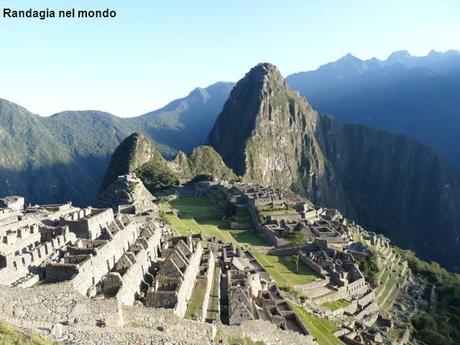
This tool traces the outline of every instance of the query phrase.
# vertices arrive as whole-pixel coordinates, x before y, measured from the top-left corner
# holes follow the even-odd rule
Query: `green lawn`
[[[176,199],[170,202],[171,206],[179,211],[180,218],[193,218],[202,223],[203,221],[212,220],[217,221],[222,219],[224,215],[223,212],[212,204],[211,204],[209,200],[205,198],[195,197],[185,197]]]
[[[349,303],[351,302],[341,299],[340,300],[332,301],[324,303],[323,306],[333,311],[343,308],[351,304]]]
[[[6,324],[0,321],[0,344],[3,345],[50,345],[54,344],[53,342],[45,339],[33,333],[25,332],[14,327]]]
[[[178,212],[178,216],[171,214],[165,214],[165,218],[178,233],[182,235],[187,235],[190,230],[193,233],[201,233],[208,236],[217,238],[225,242],[230,242],[237,243],[249,246],[264,246],[266,247],[271,246],[261,238],[253,229],[245,230],[231,230],[227,221],[223,219],[224,213],[219,209],[206,198],[192,197],[185,197],[174,200],[169,203],[164,203],[162,208],[166,211],[174,207]]]
[[[220,316],[218,311],[219,309],[219,292],[220,272],[220,268],[216,265],[214,270],[213,285],[211,289],[209,301],[208,305],[208,309],[206,318],[210,320],[220,320]]]
[[[185,318],[190,319],[196,319],[195,316],[201,316],[203,313],[202,307],[205,296],[207,280],[205,279],[197,279],[190,299],[188,302],[187,309],[185,316]]]
[[[270,247],[271,245],[267,242],[253,230],[230,230],[234,239],[241,244],[245,245],[249,247]]]
[[[308,283],[321,277],[317,274],[302,262],[299,262],[299,273],[295,273],[295,264],[291,256],[274,256],[263,253],[255,253],[254,255],[259,263],[264,267],[277,282],[279,286],[294,286]]]
[[[315,337],[320,345],[344,345],[344,343],[332,334],[338,329],[331,321],[318,317],[308,313],[304,308],[293,303],[290,303],[291,306],[300,319],[303,324],[310,334]]]
[[[164,218],[172,227],[175,230],[181,235],[187,235],[189,231],[190,230],[194,231],[191,229],[180,219],[176,216],[171,214],[165,214]]]
[[[384,289],[383,290],[383,291],[379,297],[377,302],[381,303],[386,297],[390,292],[391,288],[396,285],[400,278],[399,273],[399,267],[398,265],[396,272],[390,272],[390,274],[388,279],[385,285],[379,286],[380,290]]]

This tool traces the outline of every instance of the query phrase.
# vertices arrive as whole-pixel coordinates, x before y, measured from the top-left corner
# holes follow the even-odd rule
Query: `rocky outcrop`
[[[231,180],[236,178],[236,176],[231,169],[226,166],[221,157],[212,147],[203,145],[195,148],[189,156],[185,155],[183,152],[179,152],[177,156],[173,160],[168,162],[168,166],[184,179],[190,179],[199,175],[206,175],[221,179]]]
[[[194,149],[189,156],[180,151],[173,160],[167,161],[150,141],[143,135],[139,133],[134,133],[122,142],[116,150],[113,155],[100,192],[105,192],[112,182],[116,180],[118,176],[134,173],[140,178],[145,186],[151,191],[157,190],[173,186],[180,180],[190,180],[197,176],[204,175],[214,178],[230,180],[237,178],[232,170],[227,167],[218,153],[211,146],[200,146]]]
[[[107,189],[102,192],[97,202],[97,206],[101,208],[112,208],[115,213],[121,212],[124,213],[141,213],[150,210],[155,209],[155,206],[153,202],[155,198],[147,189],[144,185],[141,180],[136,177],[134,174],[133,174],[119,176],[114,182],[112,182]]]
[[[237,83],[207,140],[222,157],[227,165],[247,180],[262,184],[291,189],[309,198],[316,204],[338,209],[368,228],[388,234],[397,244],[414,249],[422,258],[439,261],[451,269],[459,270],[460,185],[460,177],[440,155],[432,149],[402,136],[358,125],[343,125],[332,117],[318,114],[298,93],[289,88],[275,66],[265,63],[253,68]]]
[[[133,133],[120,144],[114,152],[101,187],[102,192],[119,176],[128,174],[133,172],[144,164],[152,160],[163,160],[163,158],[159,152],[143,134],[139,133]]]

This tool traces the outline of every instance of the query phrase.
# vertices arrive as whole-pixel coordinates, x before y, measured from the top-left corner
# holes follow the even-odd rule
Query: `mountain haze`
[[[179,151],[190,152],[198,145],[203,144],[233,85],[232,83],[219,82],[206,88],[197,88],[184,98],[172,102],[163,108],[141,116],[130,118],[120,118],[108,113],[97,111],[68,111],[59,113],[49,117],[41,117],[7,100],[0,100],[0,178],[6,183],[0,184],[0,195],[18,194],[25,196],[28,202],[37,203],[50,203],[72,201],[78,205],[87,205],[96,198],[113,152],[124,139],[134,132],[142,132],[149,138],[163,155],[170,158],[174,157]]]
[[[237,83],[207,140],[221,155],[227,165],[247,180],[294,190],[308,197],[317,204],[338,209],[365,226],[388,235],[397,243],[414,249],[424,258],[438,260],[452,269],[458,269],[459,252],[460,196],[460,178],[456,171],[433,149],[402,136],[358,125],[343,125],[332,117],[319,114],[309,106],[307,102],[288,86],[274,65],[260,63],[250,71]]]
[[[460,170],[460,142],[457,137],[460,132],[460,52],[450,51],[443,53],[432,51],[429,55],[421,57],[412,56],[406,51],[392,53],[385,61],[376,59],[362,60],[349,54],[335,62],[326,64],[314,71],[297,73],[286,77],[287,82],[311,102],[312,106],[322,112],[332,114],[344,122],[363,124],[397,133],[405,134],[413,138],[436,148],[448,158]]]

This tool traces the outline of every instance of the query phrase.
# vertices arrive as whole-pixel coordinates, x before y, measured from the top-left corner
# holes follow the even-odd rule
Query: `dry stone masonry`
[[[212,344],[219,339],[248,338],[269,344],[318,344],[293,308],[292,301],[257,260],[250,249],[200,234],[179,235],[159,217],[157,200],[133,173],[118,177],[101,196],[96,207],[78,208],[69,203],[57,205],[25,205],[24,198],[13,196],[0,199],[0,274],[3,287],[0,291],[0,319],[26,329],[37,331],[54,339],[79,344],[137,344],[141,342],[156,344]],[[332,320],[341,326],[335,335],[350,344],[373,344],[379,342],[383,334],[377,323],[388,327],[381,310],[404,285],[381,288],[389,281],[387,272],[381,275],[379,286],[370,285],[357,262],[375,255],[369,249],[376,250],[379,266],[391,263],[389,268],[406,277],[407,265],[393,249],[385,237],[366,231],[344,217],[336,210],[317,208],[307,200],[289,192],[241,183],[206,181],[195,183],[189,194],[205,196],[218,190],[236,210],[248,212],[257,232],[273,245],[268,254],[281,255],[298,254],[300,260],[319,276],[315,281],[294,287],[306,297],[300,306],[309,312]],[[306,243],[296,248],[291,242],[292,233],[301,232]],[[329,310],[324,305],[338,300],[346,302],[339,309]]]

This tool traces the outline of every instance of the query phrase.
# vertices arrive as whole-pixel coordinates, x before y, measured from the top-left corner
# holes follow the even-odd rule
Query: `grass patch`
[[[198,197],[185,197],[176,199],[169,203],[164,203],[163,209],[166,210],[173,208],[178,211],[178,216],[167,213],[164,216],[167,222],[181,235],[187,235],[190,230],[193,233],[200,233],[210,237],[214,237],[225,242],[232,242],[232,243],[258,247],[266,247],[271,246],[266,242],[253,230],[234,230],[230,229],[229,223],[225,220],[223,212],[207,199]]]
[[[169,223],[173,229],[179,233],[181,235],[187,235],[189,231],[189,229],[185,223],[176,216],[171,214],[165,214],[164,217],[167,223]]]
[[[13,327],[4,323],[0,322],[0,344],[3,345],[50,345],[55,344],[48,340],[42,338],[35,334],[31,333],[27,333]]]
[[[296,285],[300,285],[308,283],[320,277],[319,275],[302,262],[299,262],[299,273],[295,273],[295,264],[291,256],[273,256],[261,253],[254,254],[259,264],[263,266],[277,282],[279,286],[288,286],[292,287]]]
[[[206,319],[209,320],[220,320],[219,309],[219,292],[220,272],[220,268],[216,264],[214,271],[213,283],[210,294],[208,307]]]
[[[203,316],[203,311],[202,307],[205,296],[207,281],[206,279],[197,279],[190,299],[188,302],[187,309],[185,316],[185,318],[190,319],[197,319],[197,316]]]
[[[334,301],[332,301],[324,303],[323,306],[324,306],[332,311],[334,311],[348,306],[349,304],[350,306],[350,302],[342,299]]]
[[[320,345],[344,345],[344,343],[332,334],[338,329],[331,321],[318,317],[308,313],[304,308],[297,305],[293,303],[289,303],[301,321],[304,326],[312,336],[314,336]]]
[[[399,266],[395,272],[390,272],[388,279],[386,281],[385,285],[383,285],[379,286],[380,290],[377,291],[384,291],[379,295],[378,299],[378,302],[381,303],[385,300],[386,296],[390,294],[391,289],[395,286],[400,278],[399,273]]]
[[[179,216],[182,218],[194,218],[198,221],[202,222],[208,220],[218,220],[223,218],[224,214],[221,210],[217,208],[212,204],[205,198],[195,197],[185,197],[183,198],[178,198],[170,202],[171,206],[179,211]]]
[[[231,232],[234,239],[239,243],[245,245],[249,247],[270,247],[271,245],[267,242],[253,230],[232,230]]]

